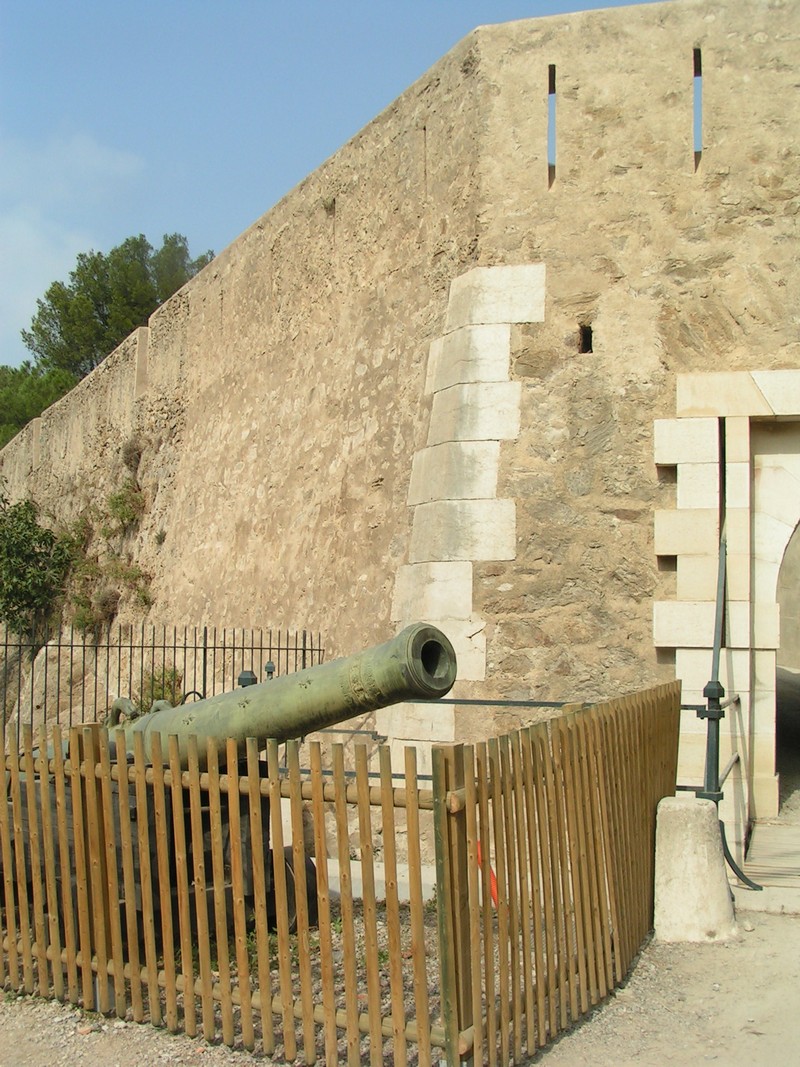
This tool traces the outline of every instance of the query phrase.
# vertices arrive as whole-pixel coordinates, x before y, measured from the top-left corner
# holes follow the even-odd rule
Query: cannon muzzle
[[[441,698],[451,689],[456,677],[456,656],[450,641],[440,630],[425,623],[409,626],[390,641],[351,656],[175,708],[167,707],[144,716],[125,727],[129,742],[136,733],[144,733],[146,753],[150,756],[152,736],[159,733],[163,751],[167,750],[168,736],[177,735],[182,765],[186,766],[189,736],[196,735],[201,761],[205,756],[208,740],[213,740],[221,752],[229,737],[241,744],[248,738],[285,740],[300,737],[367,712],[408,700]]]

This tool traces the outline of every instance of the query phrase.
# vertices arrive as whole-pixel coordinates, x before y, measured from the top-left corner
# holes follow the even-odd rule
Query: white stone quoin
[[[450,331],[460,326],[471,324],[536,322],[544,320],[545,286],[545,268],[543,264],[524,264],[477,267],[454,279],[451,284],[448,306],[446,330]]]
[[[545,267],[539,264],[475,267],[451,282],[444,334],[430,344],[425,390],[433,399],[426,446],[414,453],[407,503],[413,510],[409,563],[398,570],[390,613],[397,627],[420,617],[440,627],[452,641],[458,657],[460,680],[483,680],[486,675],[485,623],[472,610],[472,564],[476,561],[507,560],[516,558],[516,505],[514,499],[502,497],[498,488],[503,443],[519,437],[522,384],[510,380],[511,324],[544,321]],[[399,716],[383,717],[387,733],[399,737]],[[421,729],[411,736],[424,740],[427,733]]]

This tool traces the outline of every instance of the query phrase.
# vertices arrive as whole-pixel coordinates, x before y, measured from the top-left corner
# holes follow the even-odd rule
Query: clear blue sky
[[[481,24],[622,4],[569,0],[196,0],[1,0],[0,5],[0,364],[16,365],[29,356],[18,335],[34,314],[36,300],[56,278],[66,281],[79,251],[107,251],[130,235],[144,233],[157,246],[166,232],[185,233],[193,256],[211,248],[218,253],[304,177],[359,130],[471,30]]]

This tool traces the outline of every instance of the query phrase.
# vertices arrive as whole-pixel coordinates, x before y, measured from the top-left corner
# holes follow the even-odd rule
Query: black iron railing
[[[720,659],[724,635],[726,592],[727,539],[723,522],[719,546],[714,639],[712,654],[711,676],[702,693],[707,703],[696,707],[698,718],[707,720],[706,754],[703,786],[694,790],[698,798],[712,800],[718,808],[723,796],[722,786],[739,758],[737,753],[731,758],[721,774],[719,766],[720,754],[720,721],[724,717],[726,708],[737,702],[739,698],[735,693],[724,700],[726,693],[719,677]],[[746,876],[732,855],[727,840],[724,822],[720,818],[719,825],[724,855],[729,866],[739,880],[750,889],[759,890],[763,888]]]
[[[101,720],[116,696],[128,697],[144,711],[155,701],[164,698],[175,704],[237,688],[240,673],[251,670],[258,681],[321,664],[324,654],[320,635],[304,630],[194,626],[115,625],[90,633],[68,627],[25,637],[0,627],[0,716],[4,729],[7,722],[35,727],[57,723],[69,726]]]

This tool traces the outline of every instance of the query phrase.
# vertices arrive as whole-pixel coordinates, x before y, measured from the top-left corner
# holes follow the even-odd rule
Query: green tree
[[[74,546],[70,538],[60,536],[39,523],[36,506],[29,499],[11,504],[0,485],[0,619],[20,635],[32,634],[47,621],[63,592],[74,554]]]
[[[156,297],[159,304],[164,302],[213,259],[213,252],[209,251],[194,260],[190,257],[187,239],[180,234],[164,235],[161,248],[153,252],[149,264],[150,270],[155,286]]]
[[[0,366],[0,449],[28,423],[72,388],[77,380],[73,374],[62,370],[43,370],[27,362],[18,367]]]
[[[164,235],[162,247],[155,251],[143,235],[128,238],[106,255],[94,251],[80,254],[67,282],[54,282],[39,301],[29,330],[22,330],[23,342],[34,355],[36,367],[44,371],[55,370],[66,371],[78,379],[89,373],[137,327],[145,325],[153,311],[212,260],[213,252],[209,251],[194,259],[190,258],[186,238],[179,234]]]

